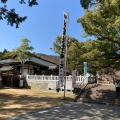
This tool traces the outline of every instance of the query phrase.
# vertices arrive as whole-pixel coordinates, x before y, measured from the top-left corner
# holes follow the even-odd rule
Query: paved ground
[[[47,109],[44,109],[30,113],[26,114],[27,115],[22,115],[9,119],[10,120],[120,120],[120,107],[115,106],[111,106],[96,104],[79,103],[71,103],[71,104],[55,107]]]

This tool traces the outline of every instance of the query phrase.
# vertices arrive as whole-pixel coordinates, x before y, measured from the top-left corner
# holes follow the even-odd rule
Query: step
[[[99,85],[95,87],[91,87],[91,88],[86,90],[85,93],[81,94],[80,98],[81,97],[78,101],[83,102],[95,103],[102,104],[111,105],[115,105],[120,106],[120,99],[116,99],[115,86],[113,85]]]
[[[120,99],[117,103],[117,101],[108,101],[102,100],[88,99],[80,99],[77,101],[81,102],[90,103],[100,104],[109,105],[116,106],[120,106]]]

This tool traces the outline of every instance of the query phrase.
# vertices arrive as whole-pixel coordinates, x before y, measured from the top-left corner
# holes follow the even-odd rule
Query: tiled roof
[[[9,59],[5,59],[7,60],[2,60],[1,59],[0,64],[5,64],[13,62]],[[13,61],[15,62],[19,62],[17,61]]]
[[[9,71],[13,69],[13,67],[11,66],[2,66],[4,67],[0,68],[0,71]]]
[[[47,61],[46,60],[35,57],[33,57],[31,58],[25,62],[30,61],[37,64],[44,66],[46,66],[50,68],[57,68],[57,65],[54,63]],[[20,61],[12,61],[9,59],[5,60],[1,60],[0,63],[1,64],[7,64],[8,62],[8,64],[13,62],[17,62],[16,63]]]
[[[28,61],[31,61],[38,64],[46,66],[50,68],[57,68],[57,65],[56,64],[42,59],[34,57],[33,57]]]

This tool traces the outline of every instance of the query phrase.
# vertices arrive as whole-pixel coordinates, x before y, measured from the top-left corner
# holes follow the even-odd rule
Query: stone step
[[[89,99],[79,99],[78,101],[80,102],[93,103],[99,104],[110,105],[120,106],[120,100],[118,101],[114,100],[116,101],[110,100],[112,101],[107,100],[104,100],[100,99],[102,100]]]

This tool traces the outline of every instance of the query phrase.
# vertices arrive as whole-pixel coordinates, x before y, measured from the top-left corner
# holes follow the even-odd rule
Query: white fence
[[[51,75],[50,76],[46,75],[27,75],[26,79],[27,77],[27,81],[37,81],[35,80],[40,81],[58,81],[59,80],[59,76],[55,76]],[[87,78],[85,82],[85,77],[80,75],[81,76],[76,76],[76,82],[83,83],[83,80],[86,84],[87,80]],[[72,76],[66,76],[66,81],[72,81]]]
[[[56,89],[59,78],[59,76],[55,76],[51,75],[50,76],[46,75],[27,75],[26,78],[28,85],[32,87],[32,86],[36,86],[34,88],[36,87],[37,89],[39,86],[43,87],[41,86],[45,84],[42,83],[48,84],[46,89]],[[66,90],[72,90],[73,89],[72,84],[72,76],[66,76]],[[88,77],[80,76],[76,76],[76,83],[81,83],[85,84],[88,83]],[[61,89],[63,89],[62,87]]]

